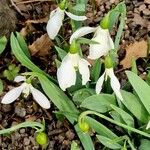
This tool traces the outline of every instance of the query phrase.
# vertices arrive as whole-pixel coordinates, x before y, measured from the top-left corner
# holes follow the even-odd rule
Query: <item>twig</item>
[[[16,10],[20,15],[24,16],[23,15],[21,11],[16,5],[13,1],[14,0],[10,0],[12,6],[15,7]]]
[[[16,2],[16,4],[24,4],[37,2],[51,2],[55,0],[27,0],[29,1]]]

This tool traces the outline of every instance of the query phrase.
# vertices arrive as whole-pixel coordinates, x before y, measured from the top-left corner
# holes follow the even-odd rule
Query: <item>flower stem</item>
[[[114,124],[126,129],[136,133],[144,136],[150,138],[150,134],[144,132],[134,128],[126,125],[118,122],[110,118],[105,116],[105,115],[92,111],[86,111],[82,113],[81,113],[78,119],[79,123],[80,122],[84,121],[82,120],[85,119],[86,116],[92,114],[93,114],[100,117],[101,118],[102,118]]]
[[[22,123],[21,123],[11,127],[7,129],[4,129],[0,130],[0,135],[3,134],[9,133],[18,129],[26,127],[30,127],[36,129],[36,132],[41,132],[45,130],[45,126],[42,124],[38,122],[27,121]]]

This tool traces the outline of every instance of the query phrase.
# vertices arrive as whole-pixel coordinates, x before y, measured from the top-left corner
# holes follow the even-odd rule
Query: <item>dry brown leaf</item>
[[[124,69],[129,68],[131,67],[132,59],[134,58],[136,60],[139,58],[143,58],[147,56],[147,48],[148,50],[147,42],[143,40],[142,41],[133,43],[126,47],[126,53],[125,58],[120,62],[121,66],[122,64]]]
[[[52,48],[50,47],[53,46],[53,43],[50,39],[47,34],[45,34],[43,35],[34,42],[33,41],[32,45],[29,45],[29,49],[31,53],[31,55],[35,55],[36,54],[40,56],[45,56],[50,52],[48,51]]]

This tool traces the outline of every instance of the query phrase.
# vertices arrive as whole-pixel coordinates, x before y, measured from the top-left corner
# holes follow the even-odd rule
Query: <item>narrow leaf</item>
[[[138,76],[134,73],[129,71],[126,71],[127,76],[129,80],[135,91],[139,97],[141,101],[145,107],[149,114],[150,114],[150,101],[149,96],[150,90],[150,86]]]
[[[110,107],[110,104],[114,104],[115,106],[116,102],[114,96],[107,94],[100,94],[98,95],[94,95],[89,97],[84,100],[80,106],[81,107],[82,107],[92,110],[102,113],[104,113],[109,111],[113,108]]]

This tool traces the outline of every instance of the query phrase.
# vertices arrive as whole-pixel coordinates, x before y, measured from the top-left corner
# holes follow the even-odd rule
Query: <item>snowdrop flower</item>
[[[70,43],[72,43],[72,41],[87,34],[94,32],[94,35],[92,39],[90,40],[95,41],[99,44],[90,44],[89,54],[88,58],[93,59],[97,59],[101,57],[102,56],[106,56],[110,50],[114,49],[114,44],[110,36],[108,28],[109,28],[109,18],[110,14],[108,11],[108,13],[101,21],[99,26],[97,27],[87,27],[89,26],[85,27],[79,28],[77,31],[73,33],[70,39]]]
[[[24,81],[19,87],[14,88],[7,93],[6,94],[3,98],[1,102],[1,103],[5,104],[9,104],[15,101],[21,94],[21,93],[25,94],[25,98],[26,97],[30,94],[28,93],[32,93],[33,97],[38,104],[42,107],[46,109],[49,109],[50,107],[50,103],[49,101],[44,94],[32,86],[31,83],[27,83],[26,80],[27,79],[23,76],[17,76],[14,80],[15,82],[19,82]]]
[[[123,98],[121,94],[120,89],[121,86],[116,76],[115,76],[111,59],[109,56],[106,56],[105,61],[105,72],[103,74],[98,80],[96,84],[96,92],[98,95],[101,91],[104,80],[105,79],[106,81],[109,75],[110,78],[110,83],[113,90],[117,97],[118,97],[122,102]]]
[[[110,36],[109,31],[108,29],[103,29],[99,26],[95,28],[91,27],[82,27],[78,29],[78,30],[73,33],[70,39],[70,43],[72,43],[72,41],[87,34],[94,32],[94,35],[92,39],[90,40],[98,42],[98,44],[90,44],[89,54],[88,58],[93,59],[97,59],[101,57],[102,56],[106,56],[110,50],[114,49],[114,44]]]
[[[47,24],[47,32],[50,38],[53,39],[56,37],[62,25],[64,18],[65,14],[72,19],[78,21],[82,21],[87,19],[87,17],[85,16],[77,16],[71,13],[66,11],[64,7],[66,7],[64,6],[62,7],[58,7],[50,13],[50,18]]]
[[[57,77],[60,88],[64,91],[65,91],[67,87],[68,88],[72,86],[73,85],[75,85],[76,81],[76,72],[78,68],[79,70],[80,75],[81,73],[82,79],[82,85],[85,85],[90,79],[89,80],[90,76],[90,72],[88,66],[90,66],[90,63],[86,60],[80,57],[76,49],[76,52],[71,51],[71,48],[70,51],[63,59],[61,65],[58,69],[57,72]]]

